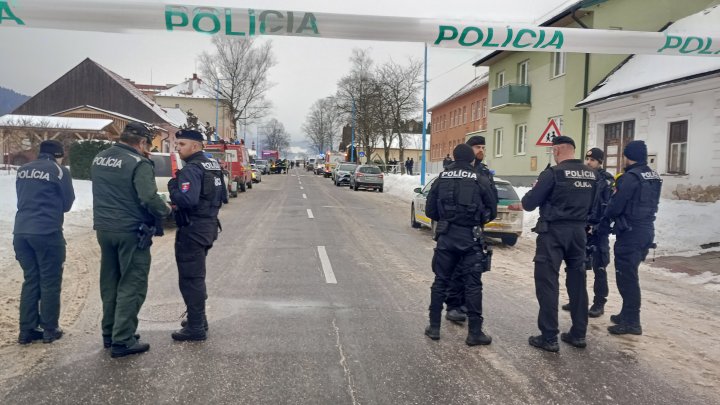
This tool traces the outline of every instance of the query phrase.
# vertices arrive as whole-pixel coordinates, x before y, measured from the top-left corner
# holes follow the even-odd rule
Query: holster
[[[632,230],[632,228],[628,223],[625,217],[621,216],[616,218],[614,222],[613,233],[616,234],[621,233]]]
[[[532,231],[539,234],[541,233],[545,233],[549,231],[549,226],[547,221],[538,220],[537,225],[530,230]]]
[[[483,272],[486,272],[491,270],[491,266],[493,253],[493,247],[486,243],[483,243],[482,250],[483,248]]]
[[[443,235],[448,233],[450,224],[449,221],[438,221],[436,227],[435,233],[433,236],[433,240],[436,241],[438,240],[440,235]]]
[[[138,230],[137,236],[138,238],[138,249],[144,250],[149,248],[152,244],[152,238],[155,234],[156,230],[155,226],[149,226],[145,224],[141,224]]]
[[[189,226],[191,223],[188,213],[181,209],[176,209],[173,214],[176,224],[178,227]]]

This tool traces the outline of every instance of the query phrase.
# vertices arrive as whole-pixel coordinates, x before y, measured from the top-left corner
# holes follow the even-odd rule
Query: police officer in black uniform
[[[566,263],[566,285],[570,299],[570,307],[572,326],[569,332],[561,334],[561,340],[579,348],[587,347],[585,339],[588,316],[588,298],[586,288],[586,275],[584,267],[586,248],[586,223],[593,203],[597,177],[596,172],[574,157],[575,151],[574,141],[566,136],[560,136],[553,139],[553,155],[557,165],[545,169],[540,175],[535,185],[522,199],[522,206],[528,212],[540,207],[540,217],[534,230],[537,234],[534,275],[537,298],[539,305],[538,327],[543,334],[529,337],[529,344],[544,350],[554,352],[560,351],[557,340],[558,328],[559,272],[562,260]]]
[[[435,239],[437,243],[432,262],[435,279],[431,289],[431,301],[429,309],[429,324],[424,333],[433,340],[439,340],[442,309],[452,278],[460,278],[465,288],[465,295],[469,321],[466,344],[470,346],[490,344],[492,339],[483,332],[481,273],[489,269],[489,257],[483,248],[482,226],[494,218],[496,209],[492,192],[479,182],[471,164],[474,158],[472,148],[465,144],[459,144],[453,151],[454,161],[446,170],[442,172],[432,186],[427,199],[426,215],[437,223]]]
[[[175,216],[178,227],[175,244],[175,253],[179,276],[179,288],[185,302],[187,311],[187,320],[181,323],[182,329],[172,333],[172,339],[180,341],[201,341],[206,339],[208,326],[205,310],[207,296],[205,280],[206,274],[206,255],[217,238],[220,225],[217,215],[222,204],[227,202],[227,192],[220,164],[215,160],[207,158],[203,151],[203,137],[200,132],[192,130],[182,130],[176,134],[177,144],[177,151],[186,164],[168,184],[171,201],[177,206]]]
[[[638,270],[640,262],[645,260],[650,248],[654,247],[654,221],[658,208],[661,191],[662,181],[657,173],[647,166],[647,147],[643,141],[632,141],[623,149],[626,164],[624,174],[618,178],[615,192],[608,205],[605,216],[614,223],[614,230],[617,237],[614,247],[615,257],[616,281],[618,289],[623,300],[621,313],[610,317],[614,325],[607,328],[611,334],[629,334],[642,335],[640,320],[641,295]]]
[[[594,298],[593,303],[588,312],[588,316],[593,318],[601,316],[604,312],[604,307],[609,292],[606,268],[610,261],[609,248],[609,222],[604,218],[604,213],[613,191],[614,177],[602,168],[602,164],[604,157],[604,152],[598,148],[592,148],[585,154],[585,164],[597,172],[598,176],[596,193],[588,223],[587,232],[586,260],[585,264],[586,270],[594,270]],[[562,310],[570,311],[570,304],[564,304]]]
[[[473,136],[465,143],[471,147],[475,156],[473,164],[473,168],[478,176],[478,181],[487,188],[491,190],[495,200],[493,206],[494,213],[496,210],[498,195],[497,190],[492,173],[488,167],[483,162],[485,154],[485,138],[482,136]],[[446,303],[447,310],[446,319],[456,322],[464,322],[466,319],[466,310],[464,292],[465,289],[461,278],[456,278],[452,280]],[[495,218],[494,214],[491,220]]]
[[[60,311],[62,275],[66,252],[66,246],[62,230],[64,219],[64,213],[70,210],[75,199],[74,191],[70,174],[67,168],[59,165],[56,160],[64,156],[63,145],[54,139],[41,142],[38,159],[22,166],[17,171],[16,187],[17,195],[17,211],[14,224],[14,235],[13,244],[16,257],[23,270],[24,276],[19,307],[20,313],[19,321],[20,330],[18,343],[25,344],[42,339],[46,344],[61,338],[63,332],[58,323]]]

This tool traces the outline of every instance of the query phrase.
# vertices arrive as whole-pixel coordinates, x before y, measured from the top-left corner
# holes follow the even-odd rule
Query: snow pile
[[[0,172],[0,195],[2,195],[2,204],[0,204],[0,223],[5,223],[9,221],[12,226],[17,208],[17,196],[15,186],[15,171],[8,172],[4,170]],[[78,212],[92,209],[92,185],[91,181],[85,180],[73,180],[73,184],[75,192],[76,199],[70,212]]]
[[[392,174],[386,174],[384,176],[384,192],[397,197],[402,200],[408,203],[412,202],[413,199],[416,194],[413,190],[418,187],[422,187],[420,183],[420,175]],[[426,176],[426,184],[437,175],[428,173]]]

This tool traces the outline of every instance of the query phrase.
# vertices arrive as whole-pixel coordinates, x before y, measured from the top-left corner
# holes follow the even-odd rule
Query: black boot
[[[440,338],[440,328],[438,327],[434,327],[429,325],[425,329],[425,335],[429,337],[430,339],[435,340],[439,340]]]
[[[64,332],[60,327],[53,329],[48,329],[44,330],[43,335],[43,343],[51,343],[56,340],[60,339],[63,335]]]
[[[177,341],[203,341],[207,339],[207,334],[204,325],[205,313],[201,312],[194,313],[189,311],[186,325],[179,330],[171,334],[172,338]]]
[[[616,335],[632,334],[635,335],[642,335],[642,328],[640,324],[633,325],[625,323],[621,323],[614,325],[607,328],[609,333]]]
[[[468,335],[465,341],[468,346],[483,345],[490,345],[493,339],[482,331],[482,321],[478,319],[472,319],[472,317],[469,321],[468,330]]]
[[[203,317],[204,325],[204,330],[207,332],[209,329],[208,321],[206,316]],[[187,326],[187,318],[181,321],[180,326],[183,327]]]
[[[134,345],[130,346],[113,344],[111,350],[111,357],[114,358],[124,357],[124,356],[146,352],[150,349],[150,345],[147,343],[142,343],[137,340]]]
[[[43,330],[36,328],[35,329],[25,330],[20,331],[18,339],[18,343],[23,345],[32,343],[33,341],[42,340],[43,338]]]
[[[561,333],[560,337],[562,341],[571,345],[577,348],[584,348],[587,346],[585,338],[580,338],[574,337],[571,333],[567,332],[569,333]]]
[[[446,312],[446,319],[454,322],[458,322],[460,323],[465,322],[466,318],[466,314],[457,309],[451,309]]]
[[[588,316],[592,318],[596,318],[599,317],[604,314],[604,304],[593,304],[590,308],[588,312]]]
[[[104,348],[110,348],[112,344],[112,337],[109,335],[102,335],[103,340],[103,344]],[[138,334],[134,334],[135,339],[138,340],[140,339],[140,335]]]
[[[546,351],[553,352],[559,352],[559,346],[557,340],[550,341],[546,339],[541,335],[537,336],[531,336],[529,339],[529,343],[530,345],[541,349]]]

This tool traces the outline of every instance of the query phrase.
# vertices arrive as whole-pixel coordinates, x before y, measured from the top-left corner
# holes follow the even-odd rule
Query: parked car
[[[361,188],[377,190],[382,193],[384,184],[384,175],[379,167],[374,165],[359,165],[350,177],[350,188],[356,191]]]
[[[335,174],[334,184],[338,187],[345,184],[350,185],[350,175],[354,172],[358,165],[354,163],[349,163],[345,162],[338,165]]]
[[[315,165],[315,167],[313,171],[316,175],[324,175],[325,171],[325,166],[323,161],[321,160],[316,160]]]
[[[252,180],[254,183],[258,183],[262,181],[262,170],[259,169],[256,165],[257,164],[251,164],[252,176]]]
[[[505,244],[512,247],[516,244],[518,237],[522,234],[524,214],[519,198],[514,188],[510,182],[499,178],[495,178],[495,183],[498,190],[498,199],[497,218],[484,226],[486,236],[498,238]],[[434,177],[423,187],[414,188],[415,196],[411,204],[411,219],[410,223],[413,228],[419,228],[423,226],[431,228],[433,234],[435,230],[435,223],[425,215],[425,209],[427,196],[433,183],[438,177]]]
[[[308,159],[306,166],[305,164],[306,171],[314,171],[315,169],[315,164],[318,159],[314,158],[309,158],[311,159]]]
[[[268,160],[260,159],[262,160],[255,160],[255,166],[261,173],[262,174],[268,174],[269,172],[269,164]]]
[[[167,185],[170,179],[175,177],[175,173],[184,167],[184,162],[176,152],[166,153],[158,153],[154,152],[149,156],[154,165],[155,179],[158,193],[166,203],[170,201]]]

